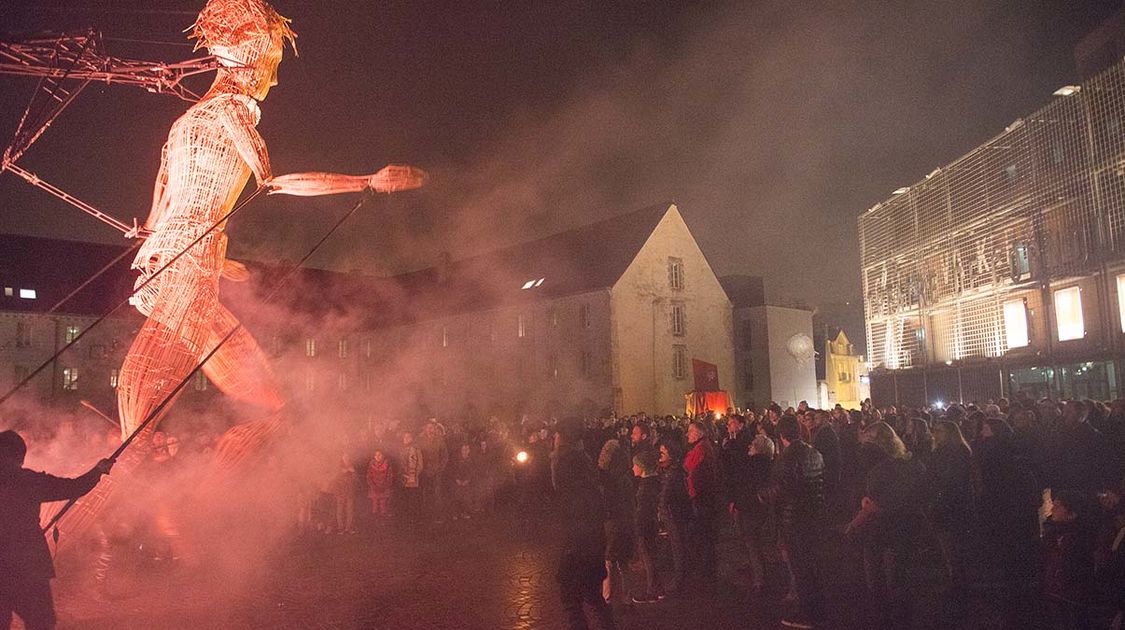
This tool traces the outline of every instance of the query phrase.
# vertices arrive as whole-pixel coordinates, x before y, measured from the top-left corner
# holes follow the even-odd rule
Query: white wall
[[[682,413],[685,405],[684,394],[694,388],[690,359],[695,358],[718,365],[720,387],[733,392],[736,386],[731,305],[718,280],[676,207],[672,204],[641,250],[611,291],[611,307],[615,385],[617,389],[617,411],[624,413],[643,411],[660,414]],[[669,282],[669,257],[682,259],[684,267],[684,285],[682,290],[673,290]],[[673,335],[671,304],[682,301],[686,311],[686,327],[684,336]],[[686,345],[686,372],[682,379],[673,377],[673,345]]]

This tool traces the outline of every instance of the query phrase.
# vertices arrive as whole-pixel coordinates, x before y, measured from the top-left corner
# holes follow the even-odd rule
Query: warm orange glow
[[[516,455],[516,459],[520,464],[528,462],[529,457],[528,453],[525,451],[519,451]]]
[[[323,195],[372,189],[384,193],[421,187],[425,173],[407,166],[388,166],[371,176],[305,172],[273,178],[265,142],[255,128],[260,116],[259,104],[275,81],[285,42],[295,37],[286,20],[261,0],[208,0],[192,32],[209,51],[226,59],[208,93],[172,124],[163,152],[146,227],[151,232],[132,264],[141,273],[136,286],[149,281],[130,301],[147,317],[120,370],[117,392],[122,436],[130,435],[222,340],[239,322],[217,299],[221,274],[245,278],[245,270],[226,260],[227,239],[223,225],[207,233],[232,208],[252,173],[259,186],[267,187],[272,194]],[[221,465],[231,466],[260,448],[280,426],[280,411],[286,403],[263,353],[249,332],[241,328],[203,365],[203,371],[222,393],[261,409],[265,418],[231,429],[220,443],[217,453]],[[112,486],[104,481],[100,491],[87,496],[77,512],[93,519]],[[151,423],[131,450],[140,453],[160,419]],[[118,462],[114,476],[121,480],[136,463],[132,459]],[[68,530],[82,529],[75,518],[68,522]],[[187,249],[173,264],[168,262]]]

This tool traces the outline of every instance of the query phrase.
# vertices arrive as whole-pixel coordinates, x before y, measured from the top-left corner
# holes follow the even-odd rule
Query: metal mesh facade
[[[1055,97],[1047,106],[1013,123],[1000,135],[865,212],[858,221],[868,346],[872,365],[892,369],[976,357],[999,357],[1008,351],[1002,303],[1025,297],[1029,309],[1043,301],[1033,289],[1047,282],[1092,275],[1102,264],[1125,260],[1125,66],[1124,61],[1090,80],[1072,95]]]

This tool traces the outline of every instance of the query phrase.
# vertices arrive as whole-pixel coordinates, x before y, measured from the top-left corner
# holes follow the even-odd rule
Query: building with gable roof
[[[675,205],[663,203],[523,244],[386,278],[308,269],[290,275],[283,266],[249,263],[251,282],[223,284],[222,298],[254,334],[274,362],[278,377],[295,400],[329,392],[359,413],[377,417],[398,414],[479,415],[523,413],[682,412],[685,393],[692,388],[691,359],[718,365],[721,386],[735,389],[731,303]],[[4,235],[0,269],[0,388],[12,385],[128,296],[134,277],[122,247]],[[35,396],[64,404],[84,398],[111,410],[117,370],[141,318],[126,305],[80,339],[32,384]],[[51,314],[49,308],[118,255],[105,273]],[[185,397],[205,400],[211,390],[201,375]],[[272,291],[278,298],[269,304],[262,302]]]

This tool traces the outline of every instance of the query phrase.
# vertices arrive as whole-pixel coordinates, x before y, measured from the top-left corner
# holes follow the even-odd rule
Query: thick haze
[[[973,2],[904,2],[570,3],[304,2],[278,0],[276,7],[294,20],[301,55],[282,63],[279,83],[264,104],[261,125],[277,173],[305,170],[371,171],[388,162],[416,164],[432,172],[431,186],[421,192],[380,198],[316,257],[317,266],[384,274],[433,264],[443,250],[457,257],[558,231],[658,201],[676,201],[718,274],[763,274],[773,297],[818,303],[858,299],[860,293],[855,218],[864,210],[999,132],[1006,124],[1046,103],[1055,87],[1076,81],[1072,45],[1121,3],[980,0]],[[23,166],[119,217],[145,216],[166,130],[186,104],[124,86],[92,86],[25,156]],[[0,10],[0,28],[62,28],[93,23],[108,37],[179,42],[202,2],[18,2]],[[274,197],[254,202],[230,227],[233,255],[267,260],[300,258],[333,219],[347,210],[347,198],[298,199]],[[6,174],[0,178],[0,225],[3,231],[113,242],[114,232]],[[0,77],[0,132],[7,138],[35,82],[22,77]],[[174,61],[190,56],[190,47],[109,41],[110,53]]]

